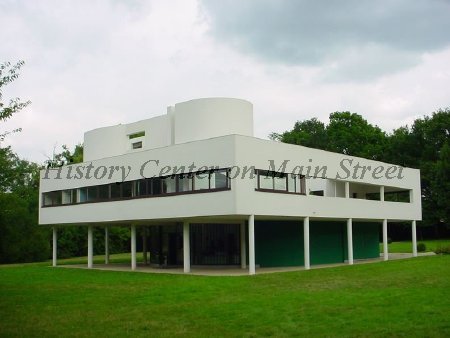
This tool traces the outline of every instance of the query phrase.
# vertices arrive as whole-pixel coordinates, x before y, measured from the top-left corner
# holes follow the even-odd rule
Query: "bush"
[[[417,246],[417,251],[420,252],[424,252],[426,251],[426,247],[425,243],[418,243]]]
[[[442,247],[438,247],[435,251],[436,254],[450,254],[450,246],[446,246]]]

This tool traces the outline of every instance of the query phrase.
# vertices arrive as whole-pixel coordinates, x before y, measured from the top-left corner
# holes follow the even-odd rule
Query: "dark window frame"
[[[304,175],[288,173],[277,172],[268,170],[256,169],[255,171],[257,182],[257,186],[254,191],[277,193],[289,194],[300,195],[306,195],[306,180]],[[269,177],[270,175],[272,178],[272,189],[262,188],[261,189],[260,180],[261,177]],[[281,177],[284,176],[286,189],[284,190],[279,189],[275,189],[275,177]],[[293,174],[295,179],[294,182],[294,191],[289,191],[289,181],[288,176]],[[297,180],[300,180],[299,185],[300,190],[301,191],[297,192]]]
[[[51,191],[42,193],[42,200],[41,207],[43,208],[61,206],[66,206],[84,204],[109,202],[135,199],[159,197],[166,197],[180,195],[215,192],[231,190],[230,173],[230,168],[221,168],[210,170],[202,171],[159,177],[147,178],[143,178],[136,180],[126,181],[126,183],[131,182],[132,186],[131,196],[124,197],[124,193],[123,190],[125,182],[117,182],[106,184]],[[222,172],[226,171],[226,187],[216,188],[211,188],[211,174],[215,172]],[[208,189],[195,190],[195,176],[200,173],[208,173]],[[193,178],[192,186],[192,190],[179,191],[179,176],[188,175]],[[176,188],[175,192],[165,193],[162,192],[162,180],[169,177],[174,177],[175,179]],[[72,190],[72,203],[62,204],[62,190]],[[146,195],[137,194],[137,185],[141,180],[145,180],[146,184]],[[109,198],[107,199],[100,198],[100,186],[109,185]],[[86,200],[81,202],[78,201],[79,193],[80,189],[85,191]],[[96,193],[94,200],[89,200],[89,189],[95,189]],[[118,185],[118,197],[112,197],[113,193],[112,187]],[[161,190],[157,193],[155,193],[155,184],[156,180],[159,180],[159,187]],[[51,204],[45,205],[45,196],[51,196]],[[60,203],[55,203],[55,199],[53,198],[56,194],[60,194]]]

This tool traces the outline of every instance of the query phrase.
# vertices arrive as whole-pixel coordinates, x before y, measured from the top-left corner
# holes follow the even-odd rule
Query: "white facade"
[[[167,108],[167,114],[129,124],[99,128],[86,132],[84,138],[84,158],[85,162],[120,155],[133,152],[132,144],[136,142],[142,142],[142,150],[154,149],[198,140],[202,140],[214,137],[235,134],[253,136],[253,117],[252,106],[250,102],[238,99],[220,98],[207,98],[183,102]],[[129,135],[145,132],[144,136],[130,139]]]
[[[91,225],[118,224],[156,224],[160,222],[228,221],[241,222],[251,216],[258,220],[282,219],[303,220],[360,220],[381,222],[385,220],[417,221],[422,219],[421,210],[420,175],[418,170],[325,151],[260,139],[253,137],[253,117],[252,104],[244,100],[223,98],[208,98],[179,103],[167,109],[167,114],[134,123],[101,128],[86,132],[84,142],[84,162],[57,169],[41,171],[39,224],[58,225],[87,224]],[[44,198],[45,193],[122,182],[136,181],[144,178],[165,176],[181,172],[184,166],[184,173],[195,172],[212,167],[229,169],[230,187],[221,191],[172,194],[144,198],[133,195],[127,199],[104,201],[96,203],[73,201],[65,205],[55,206],[46,205]],[[268,192],[258,189],[258,179],[254,174],[254,169],[267,170],[271,168],[277,172],[306,174],[304,194]],[[409,202],[384,201],[385,192],[408,191]],[[378,200],[370,200],[365,197],[379,196]],[[138,143],[139,148],[133,149],[133,143]],[[358,164],[358,172],[353,172]],[[361,167],[365,168],[364,176]]]

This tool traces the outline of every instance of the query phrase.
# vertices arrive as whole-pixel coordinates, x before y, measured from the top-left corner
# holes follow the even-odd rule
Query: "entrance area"
[[[238,265],[241,263],[240,258],[240,224],[190,224],[191,258],[191,263],[194,265]]]
[[[240,242],[240,224],[218,224],[212,223],[204,224],[190,223],[190,256],[192,265],[241,265]],[[150,263],[155,266],[166,267],[175,267],[183,265],[183,232],[182,225],[178,225],[150,226],[149,246],[150,250]]]

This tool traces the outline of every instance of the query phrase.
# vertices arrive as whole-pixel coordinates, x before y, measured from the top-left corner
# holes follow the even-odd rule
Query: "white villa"
[[[39,224],[53,226],[53,265],[57,264],[57,228],[72,226],[86,226],[88,230],[88,267],[93,267],[93,228],[100,228],[105,230],[105,263],[108,263],[108,229],[112,226],[129,227],[131,232],[131,269],[136,270],[137,228],[142,234],[145,262],[155,267],[182,267],[187,274],[197,266],[237,266],[254,275],[258,267],[304,266],[307,270],[312,265],[345,262],[352,265],[354,260],[379,257],[379,242],[382,237],[384,248],[384,260],[388,260],[387,232],[388,222],[407,221],[411,224],[414,257],[416,254],[416,221],[421,220],[420,171],[371,160],[257,138],[253,136],[253,105],[248,101],[230,98],[206,98],[179,103],[167,108],[167,114],[132,123],[99,128],[86,132],[84,136],[84,162],[41,171]]]

